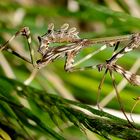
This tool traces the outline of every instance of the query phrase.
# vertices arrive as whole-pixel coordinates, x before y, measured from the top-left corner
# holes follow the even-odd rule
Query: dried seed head
[[[29,37],[30,35],[30,31],[29,27],[25,27],[20,30],[20,31],[23,36]],[[19,32],[18,31],[18,33],[19,33]]]

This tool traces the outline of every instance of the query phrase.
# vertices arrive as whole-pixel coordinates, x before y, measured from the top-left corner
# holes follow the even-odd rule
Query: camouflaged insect
[[[36,61],[34,61],[34,51],[31,46],[31,38],[30,31],[28,27],[24,27],[20,30],[15,33],[12,37],[1,46],[0,47],[0,51],[6,50],[26,61],[30,63],[36,68],[41,68],[58,59],[58,58],[65,57],[65,63],[64,67],[65,71],[73,72],[71,71],[73,71],[98,68],[100,72],[104,67],[106,70],[102,79],[99,85],[98,92],[98,97],[100,94],[101,88],[103,84],[105,77],[106,74],[109,70],[111,76],[114,88],[118,97],[118,92],[115,83],[115,79],[111,71],[115,71],[120,74],[127,79],[129,83],[139,86],[140,84],[140,76],[127,71],[120,66],[116,64],[117,60],[121,58],[124,54],[129,52],[137,48],[140,44],[140,33],[138,33],[122,36],[109,37],[105,38],[85,39],[80,39],[77,32],[75,27],[71,28],[69,28],[69,24],[66,23],[61,26],[59,30],[55,30],[54,28],[54,24],[52,23],[48,25],[48,29],[47,33],[42,36],[38,36],[39,43],[38,52],[42,55],[40,59]],[[89,66],[82,68],[75,68],[74,59],[80,51],[86,47],[93,45],[94,44],[100,44],[104,45],[97,50],[97,51],[93,52],[86,56],[83,60],[87,60],[97,53],[103,50],[109,46],[110,47],[115,46],[114,52],[109,60],[106,60],[106,63],[97,65]],[[21,55],[11,48],[10,48],[8,44],[16,37],[20,35],[24,36],[27,39],[28,45],[30,52],[30,60]],[[120,49],[120,51],[116,52],[117,48],[118,48],[119,42],[124,42],[122,41],[126,41],[130,43],[126,44],[124,48]],[[128,118],[127,117],[121,104],[120,102],[120,106],[123,112],[129,123],[130,123]],[[54,43],[59,44],[57,47],[49,47]],[[63,44],[64,42],[64,45],[60,45]],[[114,44],[116,45],[111,45]],[[118,98],[119,101],[119,97]]]

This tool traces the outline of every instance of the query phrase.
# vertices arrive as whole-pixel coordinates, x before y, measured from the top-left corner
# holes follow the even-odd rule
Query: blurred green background
[[[23,27],[26,26],[30,28],[32,37],[32,47],[34,48],[36,55],[35,54],[37,60],[40,56],[37,52],[39,42],[38,44],[37,36],[42,35],[46,33],[48,24],[53,22],[58,30],[62,24],[69,23],[70,27],[76,27],[79,32],[79,36],[82,38],[93,38],[123,35],[129,34],[135,32],[139,32],[140,28],[140,0],[133,0],[129,1],[125,0],[5,0],[0,2],[0,44],[2,44],[12,36],[17,31]],[[40,71],[30,85],[38,89],[43,89],[50,93],[56,94],[68,99],[77,100],[81,102],[95,106],[96,104],[98,86],[102,77],[104,72],[98,72],[98,70],[89,70],[80,72],[66,73],[63,68],[64,66],[65,58],[63,58],[50,64],[41,70]],[[23,83],[28,77],[33,69],[31,65],[6,51],[0,54],[0,76],[5,76],[19,81]],[[135,101],[132,99],[139,96],[139,87],[135,87],[127,83],[121,91],[121,99],[124,105],[126,112],[130,112]],[[140,60],[139,55],[139,48],[121,58],[117,63],[128,70],[134,65],[134,72],[139,73]],[[122,114],[117,100],[114,98],[110,99],[105,97],[111,93],[113,89],[111,78],[108,74],[102,89],[100,100],[105,99],[109,102],[105,106],[112,109],[117,110]],[[72,126],[64,131],[65,135],[70,140],[103,139],[103,138],[96,136],[93,139],[93,134],[90,133],[86,135],[82,134],[79,130]],[[80,67],[102,63],[103,63],[112,56],[113,48],[109,48],[104,51],[99,53],[89,60],[80,65]],[[29,51],[27,46],[27,42],[23,37],[18,37],[9,44],[9,45],[18,52],[26,56],[29,56]],[[86,55],[94,51],[100,47],[100,45],[94,45],[94,47],[87,48],[81,51],[81,52],[76,58],[76,62]],[[124,78],[114,72],[117,83],[118,83]],[[136,113],[140,113],[139,106],[138,104],[134,111]],[[43,140],[41,138],[39,134],[37,139]],[[1,111],[0,115],[2,115]]]

